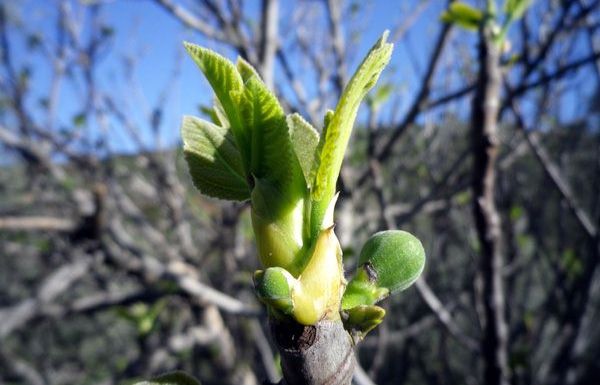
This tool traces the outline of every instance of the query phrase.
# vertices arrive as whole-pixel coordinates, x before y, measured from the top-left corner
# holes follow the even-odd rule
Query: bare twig
[[[8,308],[0,309],[0,341],[16,329],[26,324],[28,320],[36,316],[40,311],[43,304],[48,304],[61,294],[70,288],[70,286],[87,273],[91,265],[91,259],[83,258],[59,268],[46,278],[37,291],[35,297],[24,300],[19,303]]]
[[[398,141],[423,110],[430,93],[433,76],[437,68],[441,55],[449,37],[451,28],[447,25],[442,28],[439,35],[430,58],[428,68],[422,81],[421,86],[409,110],[404,118],[394,129],[392,134],[376,153],[375,157],[380,161],[384,161],[391,153],[393,148]],[[370,172],[367,168],[356,181],[356,186],[361,186],[367,181]]]
[[[463,333],[459,326],[455,323],[453,318],[449,311],[442,303],[422,277],[416,281],[416,287],[421,297],[433,312],[438,320],[459,343],[470,350],[477,351],[478,347],[477,341]]]
[[[473,198],[472,205],[481,252],[479,259],[479,269],[481,276],[481,290],[478,294],[478,300],[483,311],[482,316],[483,336],[481,340],[481,349],[484,366],[484,380],[489,385],[509,385],[510,373],[508,363],[508,330],[505,312],[504,278],[502,272],[504,262],[501,246],[501,224],[495,201],[496,165],[498,149],[498,134],[497,123],[500,98],[501,77],[498,47],[492,36],[491,26],[486,23],[481,30],[478,53],[479,65],[478,83],[472,104],[472,142],[474,157],[474,163],[472,184]]]
[[[0,350],[0,367],[6,367],[8,371],[13,373],[24,380],[31,385],[46,385],[47,383],[37,369],[30,363],[16,356],[11,353]]]
[[[71,220],[63,218],[38,216],[30,216],[28,217],[0,217],[0,230],[23,231],[30,231],[34,230],[45,231],[50,231],[67,232],[72,231],[75,227],[75,222]]]

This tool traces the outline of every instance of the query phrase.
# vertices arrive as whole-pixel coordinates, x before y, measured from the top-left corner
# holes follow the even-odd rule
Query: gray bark
[[[486,23],[480,32],[479,59],[479,74],[476,92],[473,99],[472,122],[472,141],[474,161],[472,185],[473,197],[473,210],[481,251],[479,266],[481,281],[478,296],[479,306],[482,310],[480,315],[482,327],[481,349],[484,366],[484,383],[492,385],[509,385],[510,373],[508,363],[508,330],[505,309],[504,279],[502,275],[504,259],[501,247],[502,234],[500,218],[495,202],[496,164],[498,152],[498,132],[497,122],[498,118],[501,78],[499,49],[492,36],[491,26]]]
[[[355,360],[353,346],[350,336],[343,327],[341,321],[321,321],[313,326],[305,326],[292,322],[271,320],[271,331],[276,345],[281,355],[281,364],[284,376],[280,385],[350,385],[355,367]]]

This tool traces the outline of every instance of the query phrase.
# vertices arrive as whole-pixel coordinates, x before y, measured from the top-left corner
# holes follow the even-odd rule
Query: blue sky
[[[181,42],[187,40],[214,48],[234,60],[235,54],[202,39],[200,35],[188,30],[151,0],[116,0],[106,2],[101,11],[101,21],[115,30],[109,52],[103,57],[95,74],[102,91],[110,92],[121,105],[126,106],[132,117],[142,127],[148,127],[148,116],[178,67],[181,71],[165,103],[158,143],[155,136],[147,128],[141,133],[147,147],[171,146],[179,142],[179,123],[183,114],[198,114],[198,104],[210,104],[212,92],[191,60],[186,57]],[[400,113],[407,108],[415,94],[440,24],[438,18],[445,2],[433,1],[412,27],[407,39],[396,45],[391,65],[385,71],[384,78],[397,86]],[[355,18],[361,34],[360,42],[350,44],[352,60],[347,69],[352,71],[369,47],[379,36],[384,29],[391,29],[409,15],[415,2],[370,1],[366,3],[364,11]],[[25,0],[9,4],[9,8],[25,25],[26,30],[55,38],[56,8],[57,0]],[[23,38],[19,39],[15,34],[14,42],[16,62],[27,63],[33,70],[32,83],[35,94],[27,100],[28,104],[39,111],[40,99],[47,95],[50,83],[51,68],[41,53],[28,53]],[[85,95],[81,87],[64,85],[57,127],[71,125],[73,119],[84,107]],[[110,130],[109,139],[113,152],[133,151],[137,149],[119,127],[119,122],[110,121],[115,128]],[[472,50],[476,40],[468,33],[460,32],[460,47],[455,38],[450,49],[455,49],[458,55],[459,49]],[[133,88],[126,79],[123,62],[127,56],[136,58],[137,65],[133,75]],[[280,29],[285,30],[293,2],[281,1]],[[561,107],[566,118],[580,114],[581,103],[570,101]],[[459,87],[457,74],[445,76],[443,72],[437,79]],[[86,134],[94,138],[100,128],[92,121],[88,123]],[[250,15],[258,15],[257,1],[246,1]],[[591,93],[589,83],[586,88],[574,90],[574,100],[580,97],[580,93]],[[443,65],[451,65],[452,55],[448,55]],[[462,103],[453,107],[455,113],[460,114]],[[307,78],[305,84],[314,84],[314,79]],[[86,21],[88,17],[84,10],[80,16]],[[75,1],[74,9],[82,11]],[[84,30],[90,24],[83,21]]]

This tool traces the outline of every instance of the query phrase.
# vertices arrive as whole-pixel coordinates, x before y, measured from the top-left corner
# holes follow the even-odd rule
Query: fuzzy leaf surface
[[[250,193],[244,175],[241,155],[229,130],[198,118],[189,116],[184,116],[181,132],[184,144],[184,153],[194,185],[204,194],[216,198],[241,201],[250,199]]]
[[[393,48],[392,44],[386,42],[389,31],[386,31],[371,49],[360,65],[343,92],[337,106],[326,127],[326,132],[321,137],[322,145],[318,160],[311,198],[314,202],[311,223],[313,235],[319,230],[326,209],[335,192],[337,182],[345,152],[360,103],[377,81],[384,68],[389,62]]]
[[[307,186],[309,189],[312,185],[311,173],[315,159],[316,151],[319,141],[319,134],[311,125],[298,114],[294,113],[287,116],[287,123],[291,132],[291,138],[294,150],[303,172]]]
[[[251,156],[249,167],[250,173],[257,179],[264,179],[270,181],[280,189],[283,195],[287,196],[290,201],[296,201],[293,197],[302,194],[304,183],[299,163],[293,151],[292,144],[284,112],[275,96],[271,93],[260,79],[256,76],[250,76],[245,84],[243,92],[240,97],[240,110],[246,129],[250,135],[250,152]]]

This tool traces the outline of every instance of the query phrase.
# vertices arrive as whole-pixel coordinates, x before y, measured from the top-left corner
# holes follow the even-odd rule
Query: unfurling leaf
[[[194,185],[204,194],[216,198],[242,201],[250,198],[250,192],[244,176],[241,156],[237,148],[229,130],[206,121],[190,116],[185,116],[183,121],[182,128],[182,136],[184,144],[184,153]]]
[[[328,109],[325,114],[323,124],[324,122],[323,135],[326,135],[326,131],[327,127],[331,121],[334,115],[334,111],[329,109]]]
[[[254,182],[251,198],[252,206],[251,216],[260,258],[264,267],[281,266],[293,273],[297,273],[297,261],[304,243],[303,230],[304,199],[306,195],[306,187],[300,166],[293,149],[289,132],[284,113],[276,98],[258,77],[249,73],[249,76],[244,85],[244,91],[240,97],[240,112],[250,139],[250,163],[248,167]]]
[[[327,207],[335,192],[337,182],[345,152],[360,103],[365,96],[376,83],[383,69],[389,62],[393,48],[392,44],[386,42],[389,31],[387,30],[371,49],[342,93],[340,100],[331,118],[327,120],[326,129],[320,139],[318,161],[317,168],[311,194],[311,198],[314,203],[312,207],[311,224],[312,235],[319,231]]]
[[[244,82],[248,81],[251,77],[256,77],[260,80],[260,77],[258,73],[254,67],[249,63],[247,61],[240,57],[238,57],[236,65],[236,67],[242,78]]]

